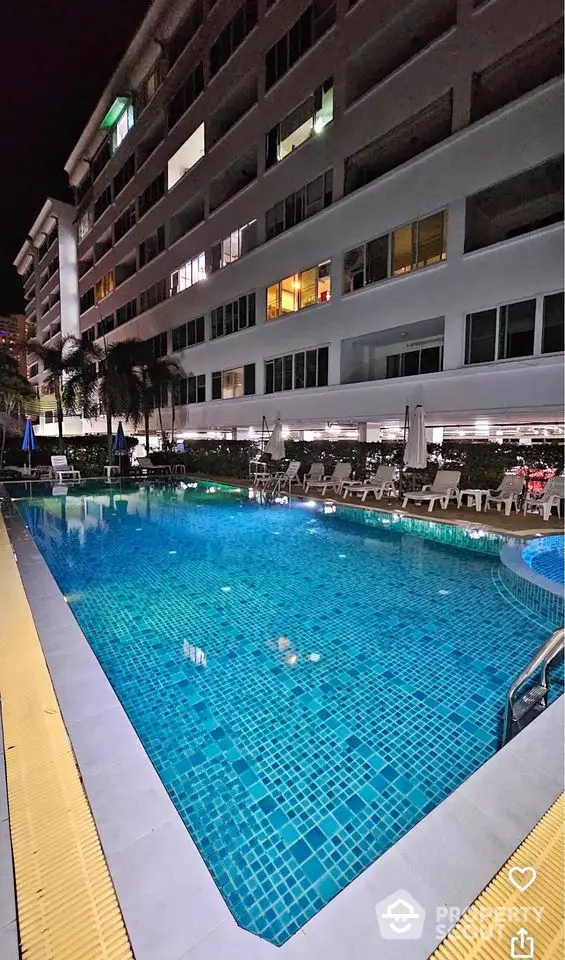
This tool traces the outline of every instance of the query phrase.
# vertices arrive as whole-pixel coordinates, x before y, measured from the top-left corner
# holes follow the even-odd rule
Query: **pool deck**
[[[19,572],[35,627],[36,653],[48,669],[57,700],[55,717],[64,723],[96,827],[107,867],[136,960],[352,960],[367,960],[377,956],[392,960],[426,960],[439,943],[434,919],[437,908],[456,907],[462,913],[471,905],[563,791],[563,705],[557,701],[338,895],[285,944],[277,948],[237,926],[117,698],[25,526],[8,503],[4,518],[12,549],[4,549],[0,558],[1,582]],[[0,786],[0,839],[3,853],[0,868],[0,954],[3,960],[18,960],[17,939],[22,937],[22,893],[26,878],[20,868],[14,830],[17,808],[12,805],[12,774],[8,763],[9,819]],[[397,890],[406,890],[426,909],[427,919],[421,940],[386,942],[380,938],[374,905]],[[0,606],[0,652],[13,657],[21,637]],[[15,670],[0,674],[2,707],[21,690],[21,673]],[[4,856],[9,821],[14,849],[17,907],[14,900],[9,859]],[[7,739],[9,749],[21,751],[24,764],[25,739],[16,728]],[[48,957],[37,937],[25,960]],[[41,818],[43,806],[38,792],[27,818]],[[68,764],[61,774],[66,779],[77,768]],[[70,826],[61,820],[61,837]],[[110,951],[87,957],[113,956]],[[58,883],[53,869],[50,883]]]

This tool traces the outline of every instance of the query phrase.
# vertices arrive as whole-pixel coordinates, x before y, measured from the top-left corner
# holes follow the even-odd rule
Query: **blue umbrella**
[[[22,450],[28,452],[28,468],[31,473],[31,452],[37,449],[38,445],[31,420],[28,416],[26,423],[22,445]]]
[[[119,422],[115,438],[113,444],[113,451],[120,453],[127,451],[127,446],[126,439],[124,434],[123,427],[121,422]]]

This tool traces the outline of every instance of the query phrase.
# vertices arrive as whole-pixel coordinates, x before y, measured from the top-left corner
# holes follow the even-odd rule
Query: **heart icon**
[[[511,884],[520,891],[523,892],[528,889],[535,880],[537,875],[536,870],[532,867],[526,867],[522,868],[518,867],[512,867],[508,873],[508,878]]]

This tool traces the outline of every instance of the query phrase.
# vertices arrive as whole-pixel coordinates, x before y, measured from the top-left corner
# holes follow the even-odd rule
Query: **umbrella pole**
[[[403,457],[406,444],[409,422],[409,406],[408,403],[405,407],[405,411],[403,435]],[[400,465],[399,472],[399,499],[403,498],[402,497],[403,487],[403,475],[404,465],[403,460]]]

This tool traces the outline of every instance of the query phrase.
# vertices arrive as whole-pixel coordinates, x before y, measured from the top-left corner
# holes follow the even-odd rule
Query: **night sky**
[[[150,0],[0,0],[1,95],[0,100],[0,129],[2,133],[0,155],[0,315],[24,309],[21,282],[12,264],[47,196],[70,200],[68,182],[63,167],[111,75],[150,4]]]

